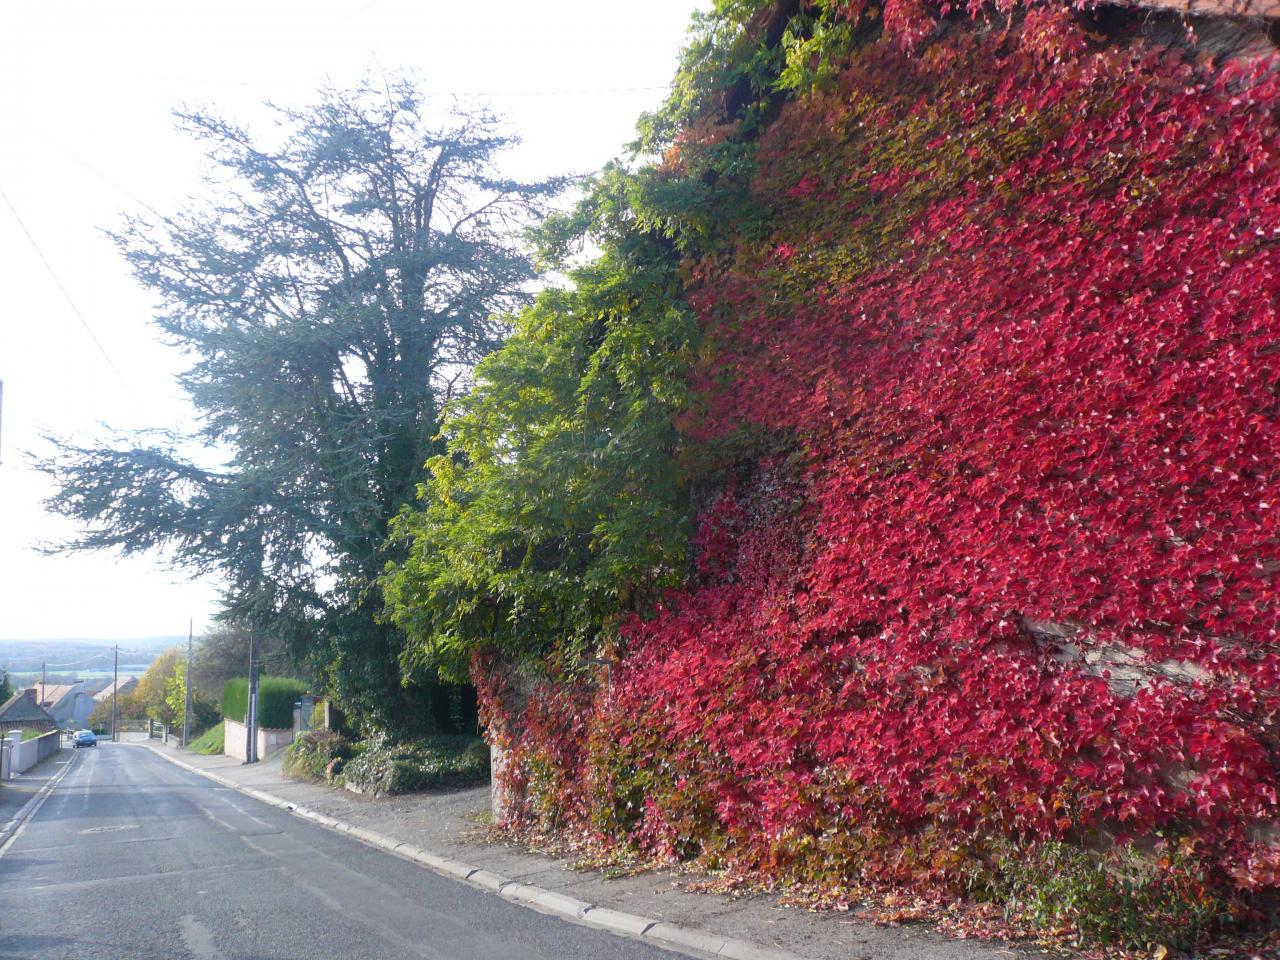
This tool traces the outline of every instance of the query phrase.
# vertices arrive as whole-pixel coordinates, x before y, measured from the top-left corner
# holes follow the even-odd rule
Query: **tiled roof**
[[[36,692],[35,688],[29,688],[14,695],[0,707],[0,722],[7,723],[44,721],[53,724],[54,720],[50,714],[36,703]]]
[[[57,704],[76,688],[77,684],[41,684],[37,683],[31,688],[37,692],[39,703],[45,707],[52,707]]]
[[[117,689],[117,684],[113,682],[93,696],[96,702],[103,702],[109,700]],[[138,678],[130,676],[121,678],[118,683],[119,693],[123,694],[128,692],[138,684]]]

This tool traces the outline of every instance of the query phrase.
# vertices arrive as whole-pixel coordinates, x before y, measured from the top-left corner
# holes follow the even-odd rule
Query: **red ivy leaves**
[[[885,43],[860,53],[835,92],[790,105],[762,137],[756,193],[775,202],[775,235],[700,276],[695,301],[719,350],[703,381],[712,411],[698,429],[714,433],[744,422],[794,434],[809,464],[798,476],[766,462],[754,483],[728,490],[702,520],[698,583],[627,633],[628,653],[604,694],[535,701],[522,751],[577,820],[667,854],[715,842],[733,864],[796,873],[821,860],[868,878],[934,882],[950,851],[990,835],[1073,838],[1100,828],[1135,836],[1166,829],[1186,834],[1240,886],[1275,885],[1280,861],[1255,828],[1276,818],[1280,524],[1280,78],[1272,63],[1210,71],[1165,54],[1082,54],[1079,40],[1044,12],[1027,16],[1022,52],[1002,58],[991,41],[956,34],[915,61]],[[623,799],[632,814],[601,828],[601,811]]]

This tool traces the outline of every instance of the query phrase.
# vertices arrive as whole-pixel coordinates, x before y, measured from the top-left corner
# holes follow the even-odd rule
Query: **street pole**
[[[184,712],[182,745],[184,748],[188,745],[190,728],[191,680],[193,633],[193,620],[189,618],[189,630],[186,669],[184,677]]]
[[[250,653],[248,707],[246,721],[247,740],[246,747],[246,763],[253,763],[258,761],[257,752],[258,699],[258,663],[256,630],[250,629]]]
[[[118,644],[114,646],[114,657],[112,699],[111,736],[112,743],[117,741],[117,707],[118,685],[118,659],[119,649]]]

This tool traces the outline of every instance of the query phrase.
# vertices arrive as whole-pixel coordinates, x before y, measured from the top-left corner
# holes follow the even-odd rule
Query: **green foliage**
[[[445,787],[470,785],[486,781],[489,775],[489,747],[478,737],[452,736],[434,736],[413,741],[394,743],[383,740],[369,742],[355,757],[346,763],[342,773],[344,781],[364,793],[381,796]]]
[[[285,750],[282,765],[283,772],[293,778],[310,782],[326,782],[333,783],[353,754],[352,744],[346,738],[334,731],[314,728],[303,733],[292,741]]]
[[[207,729],[201,736],[192,741],[188,749],[196,753],[207,755],[220,755],[224,753],[225,745],[225,725],[219,721]]]
[[[116,721],[141,719],[147,716],[146,705],[137,697],[136,690],[119,694],[116,698],[115,713]],[[112,718],[112,699],[109,697],[104,700],[96,703],[89,717],[89,725],[93,730],[110,729]]]
[[[290,728],[293,724],[293,706],[310,689],[305,681],[288,678],[264,677],[259,680],[259,707],[262,726],[272,728]]]
[[[190,719],[191,731],[193,735],[221,722],[221,716],[215,704],[202,697],[198,697],[193,694],[191,704],[191,715]]]
[[[830,9],[822,11],[827,15],[810,15],[802,13],[788,23],[781,42],[785,55],[785,65],[777,78],[777,88],[794,93],[814,89],[831,89],[843,60],[852,47],[855,36],[855,25],[845,18],[832,18]],[[830,8],[832,3],[818,5]]]
[[[12,697],[16,691],[14,689],[7,673],[0,677],[0,704],[2,704]]]
[[[293,727],[293,706],[309,689],[308,684],[302,680],[278,677],[260,677],[258,684],[259,726],[265,728],[280,729]],[[224,685],[220,706],[223,717],[244,723],[248,710],[248,678],[233,678]]]
[[[205,635],[196,639],[192,667],[192,687],[194,692],[211,701],[216,700],[227,680],[244,674],[248,664],[251,638],[256,639],[256,656],[263,672],[274,676],[297,675],[303,665],[291,657],[287,647],[279,633],[234,620],[214,624]]]
[[[575,289],[547,291],[515,321],[517,329],[506,345],[477,368],[475,389],[453,407],[445,428],[449,452],[430,461],[431,480],[419,487],[421,509],[401,516],[394,532],[409,543],[408,558],[383,580],[390,614],[411,638],[411,663],[437,663],[459,676],[471,648],[487,645],[516,654],[543,653],[551,640],[584,653],[592,649],[604,624],[679,578],[687,534],[675,456],[679,447],[673,419],[686,403],[685,370],[698,333],[692,317],[679,301],[675,265],[658,244],[637,242],[627,251],[612,249],[590,266],[572,272]]]
[[[672,148],[661,164],[632,169],[613,163],[597,177],[572,213],[552,218],[534,235],[544,262],[562,271],[569,285],[547,290],[513,319],[514,331],[504,346],[477,367],[472,391],[448,406],[440,434],[447,449],[429,462],[415,508],[404,511],[391,527],[398,557],[382,577],[385,613],[409,638],[401,666],[408,678],[435,671],[461,679],[472,651],[491,650],[516,659],[534,659],[554,649],[571,665],[608,651],[622,618],[645,610],[685,577],[693,488],[709,467],[710,453],[694,457],[676,424],[691,412],[691,372],[703,347],[699,325],[683,299],[690,263],[732,237],[757,233],[764,221],[764,208],[746,189],[755,168],[753,144],[714,126]],[[682,84],[720,54],[689,52]],[[593,262],[573,266],[573,253],[590,244],[600,252]],[[664,110],[665,123],[691,105],[677,96]],[[649,147],[662,137],[647,123]],[[745,13],[751,4],[727,4],[725,9]]]
[[[150,665],[131,694],[131,708],[136,716],[144,716],[153,720],[171,725],[181,723],[183,715],[183,700],[180,690],[182,682],[180,678],[185,674],[185,652],[179,648],[175,647],[164,651]],[[124,716],[123,710],[119,710],[118,716]]]
[[[248,710],[248,679],[243,677],[229,679],[224,685],[219,702],[219,708],[223,717],[244,723]]]
[[[742,119],[744,130],[751,132],[764,116],[777,74],[784,62],[784,52],[771,34],[777,27],[769,18],[773,4],[762,0],[716,0],[712,10],[695,12],[668,99],[659,110],[641,117],[638,126],[640,137],[637,146],[652,152],[668,148],[690,127],[704,122],[735,118]]]
[[[227,616],[238,622],[271,629],[324,669],[339,699],[363,724],[431,730],[431,710],[413,706],[432,691],[403,685],[399,667],[402,639],[394,626],[374,620],[382,605],[373,582],[388,557],[383,551],[388,521],[412,498],[428,457],[438,452],[439,415],[474,363],[502,341],[505,314],[525,303],[534,265],[516,241],[519,225],[534,220],[565,181],[522,183],[499,177],[494,158],[514,141],[485,110],[434,116],[422,94],[408,81],[373,77],[352,91],[324,90],[312,107],[276,110],[275,140],[266,143],[230,121],[199,111],[178,114],[188,132],[207,146],[216,198],[168,217],[130,218],[113,237],[139,280],[160,304],[155,323],[194,363],[180,378],[203,424],[196,438],[154,432],[117,436],[110,443],[81,446],[56,439],[57,453],[40,464],[57,487],[48,507],[79,522],[80,537],[64,549],[138,553],[160,547],[191,572],[219,572],[227,582]],[[226,449],[231,458],[221,467],[190,461],[181,451],[197,447]]]
[[[166,716],[174,717],[174,722],[181,722],[186,710],[186,692],[187,688],[186,667],[185,661],[178,661],[172,673],[165,678],[163,699]]]
[[[1007,915],[1042,930],[1074,929],[1080,944],[1100,944],[1147,951],[1160,947],[1191,950],[1205,934],[1231,924],[1230,902],[1214,886],[1203,865],[1178,849],[1159,857],[1146,856],[1129,846],[1104,857],[1062,842],[1043,842],[1011,851],[998,859],[987,895],[1004,904]]]

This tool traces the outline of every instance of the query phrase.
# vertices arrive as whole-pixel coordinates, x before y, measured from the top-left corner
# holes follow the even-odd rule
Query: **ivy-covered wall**
[[[746,450],[699,513],[686,584],[621,627],[608,672],[547,655],[544,680],[519,713],[504,709],[503,675],[482,652],[475,663],[493,737],[510,748],[509,784],[524,796],[511,825],[552,830],[605,850],[631,850],[829,890],[895,885],[934,891],[993,886],[1005,853],[1059,843],[1109,856],[1141,852],[1142,870],[1177,903],[1152,909],[1152,925],[1244,915],[1280,883],[1276,784],[1280,766],[1280,446],[1280,60],[1268,53],[1213,58],[1192,37],[1165,44],[1103,36],[1090,18],[1051,4],[988,20],[897,1],[870,25],[846,4],[821,4],[824,22],[793,43],[786,71],[799,93],[762,103],[747,126],[712,115],[684,125],[654,176],[680,182],[729,141],[752,142],[745,206],[757,211],[734,238],[686,250],[680,276],[704,337],[679,425],[689,448]]]

